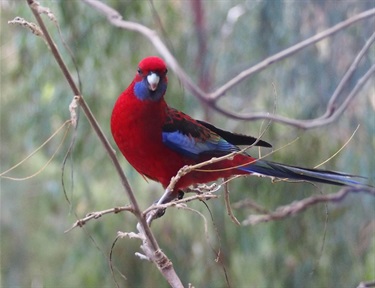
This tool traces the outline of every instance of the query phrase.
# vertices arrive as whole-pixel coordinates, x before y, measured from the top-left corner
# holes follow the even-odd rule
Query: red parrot
[[[223,156],[236,151],[240,151],[239,145],[254,145],[266,147],[271,147],[270,143],[252,137],[225,131],[205,122],[194,119],[187,115],[168,106],[164,98],[167,88],[167,67],[163,60],[154,56],[143,59],[140,63],[134,79],[129,86],[119,97],[114,106],[111,118],[111,129],[113,137],[123,155],[132,166],[141,174],[162,184],[164,188],[168,186],[172,177],[185,165],[193,165],[217,157]],[[247,175],[254,174],[286,179],[313,181],[337,185],[364,185],[354,180],[353,175],[323,170],[301,168],[257,159],[244,152],[242,152],[229,159],[205,166],[184,176],[177,182],[171,195],[168,199],[163,199],[163,204],[177,197],[179,192],[191,185],[210,182],[222,178],[227,178],[234,175]]]

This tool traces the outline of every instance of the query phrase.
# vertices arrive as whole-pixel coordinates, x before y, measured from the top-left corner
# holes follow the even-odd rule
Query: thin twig
[[[209,191],[207,191],[207,192],[188,197],[163,204],[158,204],[152,205],[149,207],[144,211],[143,210],[143,215],[147,216],[150,212],[176,206],[179,207],[183,207],[180,205],[196,200],[205,200],[218,198],[218,196],[214,194],[213,194]]]
[[[229,193],[229,184],[227,181],[224,185],[225,204],[228,216],[229,216],[233,223],[240,226],[241,224],[235,216],[234,216],[230,201]]]
[[[339,154],[351,141],[358,130],[360,126],[361,125],[358,125],[352,134],[346,142],[342,145],[341,146],[335,153],[326,159],[322,162],[317,165],[316,164],[313,168],[315,169],[327,163]]]
[[[20,17],[16,17],[12,20],[8,21],[8,24],[15,24],[20,25],[27,28],[34,34],[38,36],[43,38],[45,40],[44,36],[42,32],[38,26],[34,23],[27,21],[24,19]]]
[[[59,133],[61,129],[68,125],[68,126],[64,135],[63,140],[65,139],[65,136],[71,124],[71,120],[67,120],[46,140],[36,149],[26,157],[22,160],[16,164],[9,168],[5,171],[0,173],[0,178],[6,178],[14,180],[25,180],[20,178],[18,179],[17,179],[13,177],[3,176],[18,167],[34,155],[48,143]],[[55,153],[53,154],[56,154],[58,149],[57,149]],[[63,141],[61,141],[61,143],[59,146],[61,145]],[[52,158],[48,161],[50,162],[52,159]],[[31,177],[29,177],[24,178],[27,179]]]
[[[270,212],[270,211],[252,200],[248,198],[243,199],[233,204],[232,205],[234,209],[239,209],[250,208],[260,213],[265,214],[269,214]]]
[[[72,226],[72,227],[65,231],[64,233],[70,232],[72,230],[77,227],[82,227],[89,221],[93,219],[97,219],[103,216],[104,215],[113,213],[116,214],[124,211],[128,211],[134,213],[134,209],[129,205],[130,206],[125,206],[112,208],[100,211],[92,212],[87,214],[86,217],[77,220]]]

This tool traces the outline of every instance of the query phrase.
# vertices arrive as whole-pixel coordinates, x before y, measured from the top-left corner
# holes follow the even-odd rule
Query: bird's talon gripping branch
[[[162,209],[158,209],[156,212],[154,219],[157,219],[163,216],[164,216],[165,212],[166,212],[166,208]]]
[[[177,199],[179,200],[183,199],[185,193],[183,192],[185,191],[179,190],[178,193]]]
[[[165,204],[170,202],[173,200],[179,200],[183,199],[184,195],[184,193],[181,189],[180,191],[179,189],[177,197],[174,199],[168,199],[168,198],[171,193],[166,193],[165,196],[166,194],[165,198],[164,196],[155,203],[156,205]],[[164,209],[160,209],[156,210],[156,212],[152,220],[159,218],[163,216],[164,216],[165,212],[166,212],[166,208],[162,208]]]
[[[167,209],[163,208],[165,209],[161,209],[153,210],[149,211],[146,215],[146,221],[149,226],[151,226],[152,221],[161,217],[165,214],[165,210]]]

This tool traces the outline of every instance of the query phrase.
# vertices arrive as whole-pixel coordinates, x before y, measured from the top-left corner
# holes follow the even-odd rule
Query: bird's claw
[[[156,219],[161,217],[165,214],[166,210],[166,208],[161,208],[163,209],[158,209],[153,217],[153,219]],[[176,198],[174,199],[173,200],[179,200],[183,199],[185,193],[181,190],[179,190]],[[171,202],[172,200],[164,199],[163,201],[159,201],[162,199],[158,199],[160,200],[154,202],[154,204],[165,204]]]

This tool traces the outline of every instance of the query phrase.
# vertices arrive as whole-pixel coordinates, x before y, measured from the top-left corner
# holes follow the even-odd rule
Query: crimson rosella
[[[187,115],[168,106],[164,98],[167,88],[167,68],[163,60],[157,57],[147,57],[141,61],[134,79],[129,86],[119,97],[114,106],[111,118],[111,128],[114,139],[122,153],[130,164],[141,174],[162,184],[165,189],[173,178],[184,165],[193,165],[217,157],[241,150],[237,145],[254,145],[266,147],[272,147],[266,142],[252,137],[225,131],[205,122],[194,119]],[[252,174],[268,176],[277,178],[312,181],[338,185],[361,185],[352,175],[324,170],[301,168],[253,158],[244,151],[230,158],[216,163],[207,165],[199,169],[192,171],[180,179],[175,186],[172,195],[162,202],[170,201],[177,197],[179,192],[191,185],[210,182],[222,178],[227,178],[234,175],[247,175]]]

